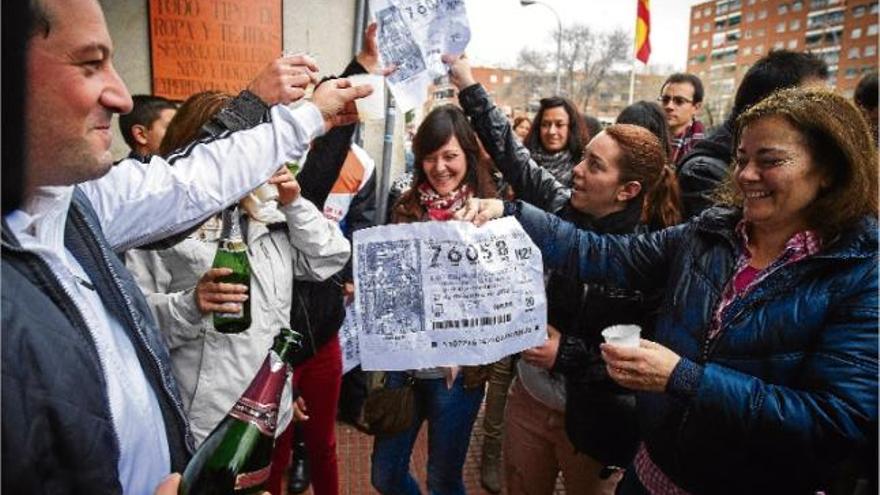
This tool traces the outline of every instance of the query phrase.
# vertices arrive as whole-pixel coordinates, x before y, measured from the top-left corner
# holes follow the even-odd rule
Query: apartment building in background
[[[729,113],[737,86],[745,73],[754,62],[773,50],[782,49],[813,52],[828,62],[830,73],[829,84],[845,96],[851,96],[860,78],[865,74],[878,71],[878,0],[713,0],[691,6],[687,70],[702,78],[706,92],[702,119],[717,124]]]

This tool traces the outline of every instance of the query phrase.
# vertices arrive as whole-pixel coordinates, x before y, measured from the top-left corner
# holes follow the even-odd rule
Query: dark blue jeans
[[[420,491],[417,483],[410,473],[409,465],[414,444],[423,421],[428,420],[428,450],[427,483],[429,492],[433,495],[464,495],[463,469],[471,433],[484,393],[484,387],[465,389],[462,384],[462,377],[459,373],[451,389],[447,389],[445,379],[415,379],[416,417],[410,429],[395,435],[385,436],[376,436],[373,447],[371,481],[374,487],[383,495],[419,495]],[[406,378],[405,372],[389,372],[386,378],[386,387],[400,386]]]

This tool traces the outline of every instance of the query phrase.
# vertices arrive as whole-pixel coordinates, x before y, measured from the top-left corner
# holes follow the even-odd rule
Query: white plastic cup
[[[640,344],[640,336],[641,328],[637,325],[615,325],[604,329],[601,333],[606,343],[621,347],[637,348]]]
[[[382,120],[385,116],[385,81],[384,76],[375,74],[358,74],[347,77],[353,86],[363,85],[366,84],[372,86],[373,92],[368,96],[354,100],[357,107],[360,121],[373,120]]]

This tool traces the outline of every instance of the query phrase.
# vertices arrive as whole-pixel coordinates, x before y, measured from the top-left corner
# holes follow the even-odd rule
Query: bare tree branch
[[[548,73],[551,57],[548,53],[524,48],[518,53],[517,64],[518,71],[512,84],[508,85],[504,94],[522,102],[522,108],[529,108],[529,103],[549,93],[551,77]]]
[[[630,36],[622,30],[605,33],[594,32],[585,24],[575,24],[562,28],[560,60],[560,68],[564,83],[560,89],[563,96],[569,97],[581,108],[585,110],[600,83],[607,75],[610,68],[616,63],[626,60],[630,46]],[[520,72],[506,92],[508,96],[513,96],[528,108],[528,103],[542,97],[550,95],[554,88],[557,55],[555,49],[542,51],[524,48],[518,55],[517,66]],[[555,47],[558,31],[553,31],[552,37]]]
[[[624,61],[627,57],[630,44],[629,36],[623,30],[616,30],[610,33],[604,33],[594,38],[589,55],[583,58],[581,67],[583,77],[577,97],[582,109],[586,110],[587,105],[600,83],[605,77],[614,63]]]

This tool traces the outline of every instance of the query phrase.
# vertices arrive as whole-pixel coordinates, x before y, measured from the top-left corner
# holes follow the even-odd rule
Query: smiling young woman
[[[408,429],[398,433],[376,436],[373,448],[371,483],[382,494],[417,493],[419,489],[410,472],[410,461],[414,439],[424,421],[428,421],[430,452],[427,460],[429,476],[428,488],[431,493],[464,494],[463,468],[472,428],[484,395],[485,376],[480,367],[463,367],[456,377],[449,368],[439,368],[385,372],[385,388],[401,387],[413,377],[413,387],[417,402],[425,406],[418,408]],[[479,143],[464,113],[454,105],[437,107],[424,118],[413,139],[414,175],[412,187],[403,193],[392,209],[392,223],[406,223],[426,221],[447,221],[473,197],[494,198],[496,193],[487,163],[482,162]],[[446,377],[455,377],[448,387]]]

